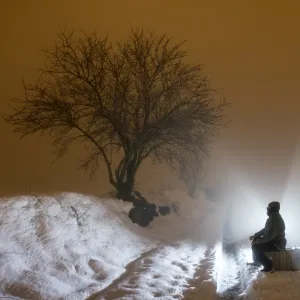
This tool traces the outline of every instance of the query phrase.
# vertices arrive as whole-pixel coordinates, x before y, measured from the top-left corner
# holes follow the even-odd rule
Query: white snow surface
[[[244,287],[244,294],[240,295],[241,299],[300,299],[300,272],[284,272],[267,275],[251,273],[238,280],[241,261],[250,253],[241,251],[238,259],[223,255],[220,242],[221,230],[224,219],[224,204],[209,201],[201,194],[195,199],[189,198],[183,191],[173,190],[145,195],[147,200],[160,204],[167,204],[174,208],[169,216],[158,216],[147,228],[142,228],[131,222],[127,215],[132,206],[127,202],[108,197],[101,198],[71,193],[48,196],[24,196],[0,199],[0,298],[9,299],[64,299],[68,300],[95,299],[199,299],[203,300],[220,299],[219,292],[241,283]]]

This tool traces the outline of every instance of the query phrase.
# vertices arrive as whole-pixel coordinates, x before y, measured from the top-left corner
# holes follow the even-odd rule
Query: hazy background
[[[166,33],[177,42],[187,40],[185,47],[189,54],[188,59],[193,62],[205,64],[205,73],[212,79],[213,87],[221,89],[221,95],[233,104],[229,112],[232,122],[215,145],[209,165],[208,183],[211,187],[219,185],[237,200],[250,198],[260,201],[281,200],[284,195],[293,194],[293,204],[299,201],[298,186],[297,146],[299,130],[300,34],[300,1],[277,1],[273,0],[255,1],[237,0],[225,1],[153,0],[149,1],[133,0],[108,1],[92,0],[83,1],[75,0],[0,0],[1,35],[0,62],[0,112],[9,112],[8,99],[22,95],[21,80],[32,81],[36,78],[36,68],[41,67],[44,59],[41,50],[44,46],[52,44],[59,27],[67,23],[68,27],[80,28],[88,31],[96,29],[99,34],[108,34],[112,40],[126,38],[131,26],[154,29],[159,33]],[[93,181],[89,181],[86,172],[76,172],[76,159],[82,151],[78,148],[71,151],[69,155],[54,165],[50,166],[54,159],[48,138],[31,137],[20,141],[17,135],[12,133],[11,128],[0,119],[1,146],[0,151],[0,196],[31,192],[76,191],[97,194],[109,188],[104,168],[97,173],[97,178]],[[146,182],[155,176],[152,185],[172,185],[177,181],[159,168],[153,169],[148,165],[144,165],[138,177],[138,182]]]

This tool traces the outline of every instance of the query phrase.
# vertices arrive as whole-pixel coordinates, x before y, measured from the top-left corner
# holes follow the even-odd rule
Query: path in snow
[[[130,299],[132,300],[162,298],[160,299],[209,300],[215,300],[244,299],[244,295],[238,296],[249,287],[253,273],[245,265],[246,260],[240,248],[234,253],[229,253],[222,251],[222,248],[218,249],[218,247],[186,242],[182,242],[156,248],[146,252],[126,266],[126,271],[109,285],[104,289],[90,296],[87,300],[95,300]],[[216,270],[216,264],[220,267]],[[218,291],[216,288],[216,283],[218,286]]]
[[[247,261],[249,261],[251,254],[251,250],[246,246],[241,246],[244,244],[228,243],[224,242],[218,244],[216,248],[216,253],[213,258],[215,259],[216,269],[217,296],[211,299],[225,300],[229,300],[244,299],[245,293],[250,286],[252,282],[257,276],[257,269],[250,269],[247,265]]]
[[[87,300],[114,299],[151,299],[155,298],[172,299],[191,299],[192,295],[195,295],[195,291],[200,292],[203,300],[212,298],[203,298],[204,289],[206,292],[209,285],[212,292],[212,284],[208,279],[211,274],[205,270],[213,264],[212,250],[208,250],[206,246],[187,242],[183,242],[169,245],[157,248],[144,253],[137,259],[127,265],[126,270],[123,274],[105,289],[90,296]]]
[[[95,293],[85,300],[97,300],[128,299],[132,300],[145,299],[145,300],[157,298],[163,299],[202,300],[257,299],[257,295],[252,294],[251,298],[247,297],[244,292],[248,289],[250,285],[257,277],[257,273],[246,266],[247,257],[242,247],[238,247],[234,253],[229,253],[221,248],[196,243],[186,242],[181,242],[155,248],[143,253],[140,257],[131,262],[125,267],[126,271],[103,290]]]
[[[139,273],[140,270],[143,265],[144,268],[147,264],[147,259],[153,255],[154,255],[154,253],[159,251],[159,248],[154,248],[150,250],[143,253],[136,259],[131,262],[125,267],[126,271],[119,277],[116,279],[108,286],[104,289],[99,292],[96,293],[87,298],[86,300],[105,299],[111,299],[118,298],[124,296],[124,294],[122,290],[118,290],[119,285],[120,285],[127,280],[132,277],[134,273]]]
[[[183,295],[183,299],[187,300],[196,299],[200,299],[207,300],[216,298],[216,288],[215,284],[212,280],[213,276],[213,272],[215,261],[215,249],[211,248],[206,248],[205,256],[199,263],[194,274],[193,278],[188,281],[189,288],[184,291]]]

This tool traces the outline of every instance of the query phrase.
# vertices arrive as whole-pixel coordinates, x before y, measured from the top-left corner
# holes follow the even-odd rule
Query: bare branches
[[[197,189],[201,186],[202,182],[201,182],[204,177],[204,172],[203,167],[205,155],[203,152],[189,152],[186,154],[187,153],[182,153],[182,154],[179,158],[179,175],[180,179],[184,182],[190,197],[194,197]]]
[[[65,155],[72,144],[79,143],[85,144],[89,154],[82,162],[81,167],[89,169],[92,176],[95,172],[102,158],[106,165],[110,182],[116,187],[118,181],[123,181],[134,175],[144,158],[150,157],[157,162],[167,162],[171,166],[178,164],[181,153],[208,151],[208,146],[212,139],[224,124],[224,111],[227,106],[225,102],[215,103],[215,93],[206,77],[202,75],[202,67],[198,65],[187,65],[184,61],[186,54],[182,47],[182,43],[175,44],[165,35],[157,35],[152,32],[133,30],[128,40],[119,42],[114,46],[109,42],[107,37],[102,38],[95,33],[91,34],[61,31],[57,36],[57,42],[53,48],[45,49],[46,63],[35,84],[24,84],[24,98],[16,100],[16,105],[11,115],[4,118],[13,125],[15,131],[20,133],[24,136],[36,133],[51,135],[58,157]],[[112,169],[111,157],[114,152],[121,152],[123,156],[115,170]]]
[[[77,211],[74,207],[75,206],[70,206],[73,213],[76,218],[77,224],[78,226],[82,226],[83,224],[81,220],[80,221],[81,217],[87,212],[85,212],[80,215],[79,215]]]

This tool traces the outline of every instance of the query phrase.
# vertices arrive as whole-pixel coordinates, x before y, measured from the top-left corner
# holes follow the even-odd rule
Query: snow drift
[[[180,209],[174,209],[170,216],[156,218],[148,228],[141,228],[131,222],[127,215],[131,207],[130,203],[108,198],[103,199],[70,193],[44,197],[25,196],[0,200],[1,218],[0,237],[1,241],[0,250],[0,296],[11,296],[26,299],[84,299],[90,295],[102,290],[109,285],[125,271],[125,266],[145,252],[170,243],[185,241],[191,245],[204,240],[216,241],[222,219],[221,207],[202,198],[193,200],[187,197],[185,193],[177,190],[160,193],[160,195],[148,195],[147,201],[163,204],[167,204]],[[199,259],[197,253],[204,253],[205,248],[191,246],[194,250],[194,262]],[[186,271],[186,276],[192,276],[193,268]]]

